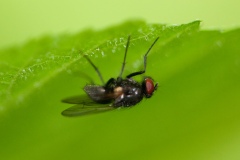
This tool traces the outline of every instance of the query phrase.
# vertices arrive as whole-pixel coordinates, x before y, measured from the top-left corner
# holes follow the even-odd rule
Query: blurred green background
[[[118,74],[121,61],[105,43],[110,39],[114,42],[113,36],[120,39],[127,35],[120,33],[121,29],[132,30],[127,24],[114,28],[112,35],[108,30],[100,32],[85,31],[81,34],[73,34],[89,27],[98,30],[117,24],[129,19],[143,19],[147,22],[174,24],[187,23],[197,19],[204,21],[200,24],[203,29],[213,29],[228,30],[240,26],[239,14],[240,16],[239,2],[233,0],[229,1],[135,1],[57,1],[37,1],[24,0],[20,1],[0,1],[1,26],[0,35],[0,48],[6,48],[12,45],[20,46],[30,39],[36,39],[36,41],[30,41],[22,47],[15,47],[1,51],[2,61],[6,59],[7,64],[5,73],[18,74],[16,79],[20,82],[12,88],[16,92],[14,101],[7,101],[7,106],[0,106],[2,113],[0,121],[1,152],[2,159],[92,159],[175,159],[220,160],[239,159],[240,130],[239,125],[240,118],[239,99],[240,84],[239,65],[239,30],[228,33],[214,32],[205,32],[195,33],[197,26],[181,31],[170,27],[169,32],[160,29],[155,35],[162,35],[149,58],[148,74],[156,79],[160,85],[159,89],[149,101],[144,101],[132,109],[115,111],[93,116],[71,119],[61,116],[60,112],[70,106],[60,103],[60,99],[83,92],[80,88],[85,85],[86,81],[68,72],[74,65],[58,73],[58,69],[67,63],[67,56],[78,55],[78,49],[90,50],[99,45],[107,55],[106,57],[91,57],[101,68],[105,79]],[[131,54],[128,58],[129,63],[126,72],[131,72],[133,68],[140,68],[142,64],[142,55],[151,42],[142,38],[134,41],[131,50]],[[76,69],[92,73],[92,69],[85,60],[79,58]],[[45,70],[40,67],[33,67],[36,71],[20,70],[40,64],[41,60],[47,63]],[[124,48],[120,43],[116,54],[122,55]],[[21,73],[26,76],[28,81],[21,80]],[[21,97],[22,93],[28,95],[27,99]],[[110,61],[115,62],[111,64],[111,68],[106,64]],[[133,31],[138,34],[138,29]],[[50,36],[40,37],[46,34]],[[132,28],[136,29],[133,24]]]
[[[13,0],[5,1],[6,0],[0,2],[0,19],[1,23],[0,28],[0,48],[15,44],[20,44],[31,38],[37,37],[44,34],[56,34],[64,32],[69,32],[74,33],[89,27],[97,29],[101,29],[111,25],[120,23],[125,20],[137,18],[143,19],[149,22],[175,24],[187,23],[197,19],[203,20],[202,28],[215,29],[226,29],[233,28],[240,25],[240,8],[239,10],[240,1],[234,0],[176,0],[161,1],[157,0],[144,0],[140,1],[136,0],[117,0],[119,1],[103,0],[99,1],[93,0],[89,0],[85,1],[81,0],[63,0],[59,1],[55,0],[47,1],[49,0]]]

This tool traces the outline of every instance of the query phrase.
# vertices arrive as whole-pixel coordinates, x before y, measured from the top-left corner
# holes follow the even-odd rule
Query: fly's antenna
[[[101,74],[99,70],[88,57],[89,56],[85,55],[84,56],[91,65],[95,70],[97,73],[100,79],[104,86],[104,84],[105,84]]]
[[[129,34],[128,38],[125,50],[125,53],[123,62],[121,71],[119,77],[121,80],[122,76],[122,72],[123,73],[126,62],[126,58],[128,49],[129,47],[130,36]]]

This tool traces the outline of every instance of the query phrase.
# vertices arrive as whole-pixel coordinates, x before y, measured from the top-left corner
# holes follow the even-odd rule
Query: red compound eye
[[[146,96],[149,97],[151,96],[155,89],[155,87],[153,83],[153,80],[150,78],[145,78],[145,82],[146,92]]]

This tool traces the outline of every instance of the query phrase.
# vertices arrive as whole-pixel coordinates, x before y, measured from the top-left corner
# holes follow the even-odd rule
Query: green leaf
[[[1,140],[0,151],[1,159],[62,159],[179,159],[219,160],[232,159],[239,159],[240,129],[239,130],[240,114],[240,29],[224,32],[216,31],[199,31],[200,21],[196,21],[186,24],[173,26],[157,24],[147,24],[141,21],[129,21],[117,26],[111,27],[101,31],[86,30],[77,34],[64,34],[57,36],[47,36],[32,40],[24,45],[0,50],[0,134]],[[128,34],[131,38],[124,75],[143,69],[143,56],[157,36],[161,37],[148,55],[146,76],[150,76],[159,83],[159,87],[152,97],[129,109],[116,110],[104,113],[75,118],[66,118],[61,115],[61,111],[71,106],[71,105],[61,103],[61,99],[71,96],[85,94],[82,88],[93,80],[97,84],[101,84],[98,75],[82,55],[87,54],[102,73],[105,82],[112,77],[117,77],[120,73],[126,42]],[[136,80],[141,81],[142,76],[137,76]]]

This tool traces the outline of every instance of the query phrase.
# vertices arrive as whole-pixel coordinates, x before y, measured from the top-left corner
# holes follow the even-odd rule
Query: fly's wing
[[[112,93],[108,93],[104,87],[103,86],[91,85],[86,85],[84,88],[85,91],[93,101],[100,103],[110,103],[114,98],[114,94]]]
[[[62,100],[63,103],[76,104],[83,104],[90,105],[94,103],[93,101],[89,96],[85,95],[81,95],[77,96],[74,96],[66,98]]]
[[[109,92],[107,93],[104,87],[100,86],[92,85],[86,85],[84,89],[88,95],[82,96],[76,96],[67,98],[62,100],[62,102],[67,103],[74,104],[78,104],[67,109],[62,112],[62,115],[70,117],[77,116],[81,116],[91,114],[99,113],[115,109],[115,108],[111,106],[111,102],[112,102],[114,98],[114,94]]]
[[[115,108],[111,106],[110,105],[108,106],[102,104],[98,104],[98,107],[97,105],[93,106],[87,106],[83,104],[79,104],[74,106],[73,106],[67,109],[62,112],[62,115],[70,117],[79,116],[88,115],[93,114],[100,113],[112,110]]]

